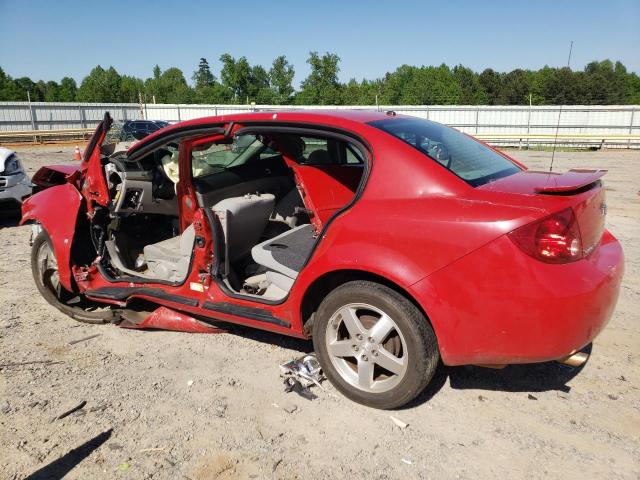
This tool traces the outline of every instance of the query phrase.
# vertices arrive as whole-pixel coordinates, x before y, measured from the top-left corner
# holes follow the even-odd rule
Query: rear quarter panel
[[[412,285],[523,224],[547,214],[547,205],[532,198],[518,204],[513,195],[494,192],[482,192],[468,185],[435,162],[407,145],[365,124],[360,133],[368,142],[373,153],[373,159],[368,180],[360,197],[351,208],[339,214],[330,224],[307,265],[301,272],[291,292],[292,306],[300,301],[306,290],[318,277],[335,270],[359,270],[383,276],[408,291]],[[430,306],[419,300],[427,314]]]

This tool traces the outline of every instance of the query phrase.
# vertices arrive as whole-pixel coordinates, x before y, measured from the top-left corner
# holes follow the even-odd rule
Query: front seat
[[[195,237],[194,225],[191,225],[185,229],[181,235],[153,244],[144,247],[143,252],[149,271],[149,276],[153,278],[164,280],[170,282],[179,282],[184,280],[188,274]]]
[[[275,195],[266,194],[247,194],[241,197],[233,197],[225,199],[215,204],[212,208],[220,220],[225,238],[225,257],[227,261],[232,262],[240,259],[248,254],[253,246],[257,244],[266,226],[275,204]]]
[[[228,263],[239,259],[248,254],[253,246],[257,244],[276,202],[273,194],[248,194],[244,196],[228,198],[217,203],[212,208],[219,218],[222,225],[224,235],[226,272],[229,272]],[[179,282],[184,280],[188,273],[195,240],[195,233],[193,225],[189,225],[181,235],[153,244],[144,247],[143,252],[149,271],[149,276],[171,282]]]

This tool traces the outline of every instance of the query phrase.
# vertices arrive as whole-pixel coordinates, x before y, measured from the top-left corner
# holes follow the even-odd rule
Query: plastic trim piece
[[[194,307],[198,307],[198,299],[190,298],[171,294],[159,289],[147,287],[104,287],[99,289],[85,292],[88,297],[109,299],[110,300],[125,300],[132,296],[144,296],[169,301],[175,303]]]
[[[263,322],[269,323],[288,328],[292,327],[290,323],[276,317],[266,310],[259,308],[236,305],[224,302],[215,302],[205,301],[202,308],[212,311],[246,318]]]

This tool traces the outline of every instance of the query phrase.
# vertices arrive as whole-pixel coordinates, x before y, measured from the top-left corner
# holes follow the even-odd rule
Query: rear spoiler
[[[543,186],[534,187],[535,193],[544,193],[548,194],[559,193],[565,193],[575,191],[594,183],[606,174],[607,170],[572,169],[564,173],[550,174],[547,184]]]

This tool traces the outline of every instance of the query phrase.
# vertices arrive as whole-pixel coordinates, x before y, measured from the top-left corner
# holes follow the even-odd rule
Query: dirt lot
[[[403,430],[393,424],[388,413],[359,406],[338,395],[330,386],[313,402],[283,391],[277,366],[311,347],[308,343],[238,328],[229,333],[208,335],[128,331],[115,327],[78,324],[46,304],[32,284],[28,246],[29,230],[5,219],[0,234],[0,363],[52,360],[0,369],[0,478],[69,478],[157,478],[161,479],[328,478],[412,479],[417,478],[640,478],[640,462],[640,152],[606,151],[556,154],[556,169],[595,167],[610,169],[606,179],[609,206],[608,227],[623,241],[628,265],[617,310],[606,331],[594,342],[592,358],[580,372],[554,363],[511,367],[498,371],[475,367],[441,368],[430,387],[413,405],[392,414],[410,425]],[[70,160],[73,151],[69,147],[20,148],[20,154],[31,175],[42,164]],[[550,152],[512,152],[531,167],[546,168]],[[60,421],[51,419],[83,401],[87,405]],[[94,334],[98,337],[72,345],[68,342]]]

